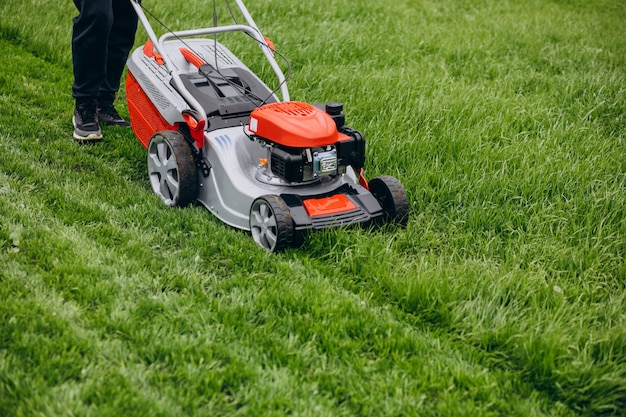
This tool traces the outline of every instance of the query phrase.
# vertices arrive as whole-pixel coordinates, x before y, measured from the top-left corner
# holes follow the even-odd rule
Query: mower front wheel
[[[269,252],[279,252],[291,246],[294,238],[294,228],[290,210],[288,206],[280,196],[274,195],[266,195],[255,199],[251,207],[249,219],[250,229],[254,241]]]
[[[380,176],[369,181],[369,190],[382,206],[384,212],[385,220],[391,222],[398,224],[403,227],[407,226],[409,214],[409,202],[405,190],[398,179],[392,176]]]
[[[190,146],[179,131],[165,131],[156,132],[152,137],[148,146],[147,163],[149,179],[154,193],[158,195],[167,206],[176,207],[183,207],[196,200],[198,189],[198,177],[196,165]]]

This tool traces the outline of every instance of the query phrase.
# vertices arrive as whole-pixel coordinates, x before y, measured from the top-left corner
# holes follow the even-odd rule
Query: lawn
[[[70,21],[76,13],[72,2],[57,0],[3,0],[0,6],[0,206],[0,416],[561,416],[624,415],[626,404],[626,4],[621,0],[467,0],[402,0],[387,3],[373,0],[249,1],[248,6],[258,25],[291,63],[290,98],[310,102],[343,101],[348,123],[367,137],[366,177],[390,174],[402,180],[410,200],[411,217],[406,228],[330,230],[311,235],[302,247],[271,255],[258,248],[248,234],[225,226],[201,206],[167,209],[152,192],[146,174],[145,150],[129,130],[107,126],[103,143],[85,146],[72,141]],[[193,0],[144,0],[142,4],[174,30],[212,25],[212,3]],[[232,38],[232,49],[248,57],[244,43]],[[250,56],[250,66],[264,76],[269,71]],[[220,22],[228,22],[228,10],[219,4]],[[117,107],[128,115],[122,91]],[[147,38],[140,29],[137,46]]]

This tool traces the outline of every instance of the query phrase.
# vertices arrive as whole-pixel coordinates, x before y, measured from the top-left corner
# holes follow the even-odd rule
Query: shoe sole
[[[98,141],[102,140],[103,136],[102,135],[92,134],[86,136],[82,136],[74,132],[73,137],[75,140],[82,141]]]

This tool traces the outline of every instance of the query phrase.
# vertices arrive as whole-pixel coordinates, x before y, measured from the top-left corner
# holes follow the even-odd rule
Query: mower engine
[[[266,182],[278,178],[282,183],[296,185],[320,180],[326,177],[332,177],[345,172],[349,165],[357,172],[363,167],[365,155],[365,140],[360,132],[344,126],[345,120],[342,103],[329,103],[325,105],[312,105],[301,102],[277,102],[264,105],[252,111],[248,128],[251,137],[268,149],[268,157],[261,161],[261,179],[265,178]]]

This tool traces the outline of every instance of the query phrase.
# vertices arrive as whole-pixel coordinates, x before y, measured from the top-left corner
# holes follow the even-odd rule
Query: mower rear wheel
[[[294,236],[294,228],[290,210],[282,198],[276,195],[266,195],[255,199],[251,207],[249,219],[250,229],[254,241],[269,252],[278,252],[287,248],[292,245]]]
[[[394,176],[380,176],[369,181],[369,189],[381,205],[385,214],[385,220],[398,224],[404,227],[408,223],[409,203],[405,190],[399,181]]]
[[[147,163],[149,179],[154,193],[158,195],[167,206],[176,207],[183,207],[196,200],[198,189],[198,177],[196,165],[190,146],[180,132],[167,130],[155,133],[152,137],[148,146]]]

